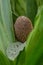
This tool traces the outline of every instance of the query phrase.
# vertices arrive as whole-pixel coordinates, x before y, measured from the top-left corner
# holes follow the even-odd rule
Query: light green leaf
[[[16,60],[18,59],[15,59],[15,61],[10,61],[8,58],[6,54],[6,50],[9,44],[14,42],[15,40],[14,31],[13,30],[13,26],[12,13],[11,9],[10,0],[0,0],[0,65],[16,65]]]
[[[2,40],[2,44],[0,41],[0,45],[1,43],[4,47],[6,49],[10,42],[11,44],[14,40],[15,41],[14,35],[13,31],[14,33],[13,28],[13,24],[12,17],[12,13],[11,9],[10,0],[0,0],[0,39]]]
[[[26,14],[26,0],[11,0],[11,5],[13,14],[17,16],[24,15]]]
[[[41,8],[42,8],[40,12],[40,13],[37,14],[35,22],[36,22],[35,25],[35,26],[31,34],[30,35],[29,39],[28,37],[26,48],[25,47],[26,53],[26,62],[25,60],[26,64],[27,65],[43,65],[43,7],[42,9],[43,5]],[[40,8],[39,9],[40,11]]]

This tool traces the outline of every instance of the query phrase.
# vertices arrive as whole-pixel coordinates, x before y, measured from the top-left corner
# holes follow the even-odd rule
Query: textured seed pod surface
[[[33,27],[30,19],[24,16],[19,16],[21,17],[18,17],[14,25],[15,31],[16,36],[19,41],[24,42],[26,41],[28,34],[32,31]]]

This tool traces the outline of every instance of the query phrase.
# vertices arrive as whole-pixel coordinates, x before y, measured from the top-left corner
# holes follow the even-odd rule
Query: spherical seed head
[[[33,28],[32,23],[30,19],[24,16],[19,16],[21,17],[18,17],[14,25],[15,31],[16,36],[19,41],[24,42],[26,41],[28,35],[32,30]]]

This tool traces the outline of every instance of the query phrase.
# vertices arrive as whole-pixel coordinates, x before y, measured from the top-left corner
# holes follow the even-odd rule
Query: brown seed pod
[[[24,16],[19,16],[21,17],[18,17],[14,25],[15,31],[16,36],[19,41],[24,42],[26,41],[28,35],[32,30],[33,28],[32,23],[30,19]]]

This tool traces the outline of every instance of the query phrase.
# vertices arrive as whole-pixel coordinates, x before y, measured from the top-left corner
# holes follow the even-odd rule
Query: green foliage
[[[10,0],[0,0],[0,65],[11,65],[9,60],[6,55],[6,49],[9,44],[15,41],[15,39],[13,31],[13,27],[12,14],[10,2]],[[15,65],[16,60],[15,62],[10,62],[13,63]]]
[[[25,48],[20,54],[17,59],[17,65],[25,65],[25,58],[26,54],[25,53]],[[20,62],[19,63],[19,61],[20,61]]]
[[[35,0],[11,0],[11,6],[13,14],[13,18],[15,22],[15,19],[14,19],[16,15],[16,19],[18,16],[24,16],[22,15],[29,17],[31,20],[34,26],[34,19],[36,15],[37,11],[37,5]]]
[[[12,21],[12,14],[11,14],[10,0],[4,0],[4,1],[3,0],[0,0],[1,3],[0,3],[0,39],[2,40],[0,43],[0,44],[2,44],[3,46],[6,49],[7,46],[9,45],[9,43],[12,43],[16,39],[14,38],[14,34],[13,34],[13,21]],[[5,3],[7,3],[5,4]],[[2,42],[2,43],[1,43]]]
[[[26,45],[26,65],[30,64],[29,65],[39,65],[39,64],[36,63],[40,63],[40,65],[43,65],[43,8],[40,10],[40,8],[39,8],[38,13],[35,20],[36,22],[34,29],[33,29],[32,33],[30,34],[30,37],[28,38],[28,40],[27,40],[27,45]],[[39,10],[41,11],[39,12]],[[43,7],[43,6],[42,6]]]
[[[0,50],[0,65],[10,65],[10,63],[7,57],[3,55],[3,54]]]
[[[26,15],[26,0],[9,0],[11,1],[11,5],[13,17],[14,23],[17,17],[22,15]]]
[[[34,26],[34,19],[36,15],[37,11],[37,5],[36,0],[27,0],[27,8],[26,6],[27,10],[27,16],[29,17],[33,24]]]
[[[38,1],[32,0],[0,0],[0,65],[43,65],[43,6],[39,6],[41,5],[43,5],[43,0],[36,0]],[[14,61],[12,61],[9,59],[8,58],[6,54],[6,50],[10,43],[13,43],[15,40],[15,36],[13,32],[14,32],[13,29],[13,24],[12,15],[13,13],[13,18],[15,23],[16,18],[19,16],[23,15],[29,17],[32,21],[32,22],[34,26],[34,21],[35,23],[35,25],[33,30],[30,34],[28,38],[27,43],[25,48]],[[39,7],[38,12],[38,14],[37,12],[37,8]],[[36,14],[36,12],[37,13],[37,17]],[[40,5],[39,3],[40,1]],[[12,12],[11,10],[12,8]],[[36,16],[36,19],[35,17]],[[35,18],[35,21],[34,20]]]
[[[36,0],[38,7],[42,5],[43,5],[43,0]]]
[[[26,0],[11,0],[11,6],[13,14],[17,16],[24,15],[26,14]]]

